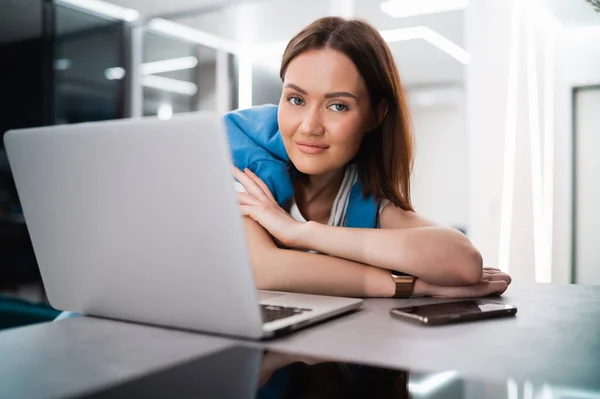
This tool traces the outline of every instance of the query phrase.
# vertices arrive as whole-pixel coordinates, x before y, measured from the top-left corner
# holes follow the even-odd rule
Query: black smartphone
[[[492,300],[479,299],[481,300],[464,300],[453,302],[448,302],[415,306],[395,308],[390,310],[390,314],[394,317],[415,322],[426,325],[437,325],[499,317],[514,316],[517,312],[517,307]]]

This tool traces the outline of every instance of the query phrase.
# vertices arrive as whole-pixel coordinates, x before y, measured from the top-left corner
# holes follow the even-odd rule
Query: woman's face
[[[293,59],[290,63],[284,77],[283,90],[278,113],[279,126],[287,153],[294,165],[300,172],[310,175],[317,175],[337,170],[343,167],[356,155],[366,132],[374,128],[372,110],[365,84],[353,62],[343,53],[326,49],[305,52]]]

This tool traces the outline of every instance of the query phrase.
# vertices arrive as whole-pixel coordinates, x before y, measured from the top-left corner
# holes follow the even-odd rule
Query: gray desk
[[[431,371],[456,370],[468,376],[498,379],[516,378],[522,380],[551,381],[553,385],[566,385],[600,389],[600,287],[561,285],[520,285],[514,284],[501,300],[519,307],[518,317],[439,327],[422,327],[393,319],[387,314],[391,307],[437,301],[431,298],[404,300],[378,299],[367,300],[362,311],[306,329],[276,340],[258,343],[92,318],[79,318],[0,332],[0,397],[53,397],[73,394],[140,375],[237,344],[267,347],[321,357]]]

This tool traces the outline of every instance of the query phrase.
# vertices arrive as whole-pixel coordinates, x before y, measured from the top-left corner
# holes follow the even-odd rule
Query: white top
[[[356,165],[350,164],[346,169],[342,183],[334,201],[327,225],[331,226],[341,227],[346,225],[346,212],[349,199],[352,188],[358,179],[358,173]],[[300,222],[306,222],[306,218],[302,215],[294,198],[292,198],[289,213],[294,219]],[[234,182],[237,192],[248,192],[240,182]],[[379,213],[391,202],[386,199],[381,202],[379,209]]]

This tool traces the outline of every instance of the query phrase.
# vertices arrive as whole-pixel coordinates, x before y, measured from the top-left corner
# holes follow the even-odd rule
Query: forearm
[[[343,259],[324,255],[308,253],[293,250],[274,248],[258,258],[253,259],[254,274],[258,289],[350,297],[391,297],[395,291],[395,285],[388,271],[378,268]]]
[[[410,274],[432,284],[443,285],[465,285],[477,283],[481,276],[482,261],[479,253],[465,236],[459,232],[445,227],[428,227],[408,229],[355,229],[335,227],[309,222],[299,244],[302,248],[308,248],[342,258],[386,269],[390,269]]]

